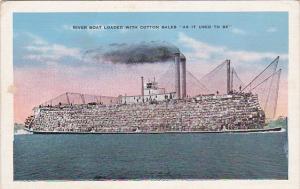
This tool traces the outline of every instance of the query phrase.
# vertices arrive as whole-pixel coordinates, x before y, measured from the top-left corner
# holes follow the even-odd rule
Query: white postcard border
[[[13,188],[124,188],[128,187],[133,188],[156,188],[160,187],[169,188],[240,188],[247,189],[260,188],[267,189],[300,188],[299,178],[300,178],[299,172],[300,168],[299,159],[300,155],[299,150],[299,140],[300,136],[299,119],[299,93],[300,82],[299,75],[300,68],[299,51],[299,2],[291,1],[254,1],[250,2],[242,1],[228,1],[208,2],[202,1],[198,2],[194,1],[156,1],[138,2],[122,1],[118,2],[114,1],[104,2],[88,1],[90,2],[70,1],[46,1],[42,2],[34,1],[29,2],[20,1],[16,2],[6,2],[1,4],[1,65],[0,69],[1,73],[1,98],[0,102],[1,108],[1,188]],[[289,52],[288,99],[289,149],[289,176],[288,180],[193,180],[153,181],[37,181],[29,182],[13,181],[13,94],[15,90],[13,83],[13,13],[16,12],[255,12],[258,11],[287,11],[289,14]]]

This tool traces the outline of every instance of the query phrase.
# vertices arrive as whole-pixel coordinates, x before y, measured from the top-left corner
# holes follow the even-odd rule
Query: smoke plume
[[[175,53],[179,53],[179,49],[175,46],[166,42],[162,42],[153,41],[149,42],[144,42],[133,44],[128,44],[124,43],[120,44],[115,43],[107,46],[102,46],[98,48],[94,49],[88,50],[84,53],[83,60],[87,61],[86,60],[97,63],[113,63],[134,64],[151,63],[162,62],[166,62],[173,59]]]

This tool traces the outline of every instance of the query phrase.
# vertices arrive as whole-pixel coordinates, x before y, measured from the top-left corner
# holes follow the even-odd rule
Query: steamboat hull
[[[27,129],[27,131],[28,131],[34,134],[189,134],[193,133],[204,134],[213,134],[232,133],[253,133],[272,132],[278,132],[282,131],[282,128],[278,127],[274,128],[259,129],[239,130],[234,130],[214,131],[174,131],[154,132],[78,132],[58,131],[31,131]]]

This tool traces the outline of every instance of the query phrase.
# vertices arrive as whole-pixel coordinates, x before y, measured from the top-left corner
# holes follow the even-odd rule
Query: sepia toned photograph
[[[201,8],[195,9],[185,7],[163,4],[161,8],[149,6],[122,3],[118,5],[105,2],[102,8],[64,8],[52,9],[58,6],[49,2],[49,7],[34,12],[30,5],[23,10],[20,6],[5,9],[9,16],[0,18],[8,23],[4,28],[8,38],[1,34],[1,40],[10,42],[2,53],[7,59],[1,59],[1,112],[1,137],[5,136],[1,144],[2,152],[1,159],[8,162],[2,169],[1,175],[10,188],[24,188],[38,184],[64,183],[69,186],[76,182],[81,186],[95,186],[111,182],[115,184],[131,181],[169,183],[196,181],[216,187],[218,183],[227,182],[226,186],[240,182],[254,183],[253,187],[266,183],[266,188],[272,188],[270,184],[277,182],[277,188],[297,183],[297,144],[297,100],[293,101],[300,90],[297,84],[297,56],[294,51],[300,46],[294,42],[299,37],[291,20],[295,14],[289,8],[239,10]]]

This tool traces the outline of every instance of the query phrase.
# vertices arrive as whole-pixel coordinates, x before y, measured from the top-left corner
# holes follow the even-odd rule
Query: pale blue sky
[[[167,41],[172,43],[179,47],[183,51],[188,51],[189,49],[178,42],[178,37],[179,33],[183,33],[196,40],[215,46],[224,46],[230,49],[235,50],[262,52],[271,52],[284,54],[288,53],[288,14],[285,12],[267,12],[245,13],[199,13],[196,12],[192,13],[14,13],[14,43],[15,61],[15,67],[22,64],[25,65],[29,62],[20,59],[26,52],[23,47],[29,44],[32,39],[23,34],[31,34],[39,37],[53,44],[60,44],[68,47],[77,48],[84,50],[95,48],[100,45],[112,43],[130,43],[150,40],[157,41]],[[117,31],[98,31],[92,32],[71,30],[67,28],[73,25],[95,25],[100,25],[206,25],[204,24],[231,25],[230,29],[226,30],[186,30],[182,29],[170,30],[143,30],[123,32]]]

